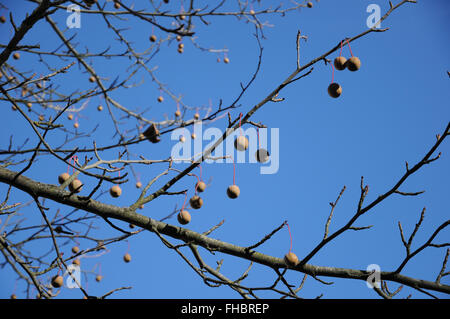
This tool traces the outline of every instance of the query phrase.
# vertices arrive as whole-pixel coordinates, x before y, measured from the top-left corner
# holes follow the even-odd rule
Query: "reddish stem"
[[[352,57],[353,57],[353,56],[350,44],[347,38],[347,41],[349,48],[350,53]]]
[[[292,237],[289,225],[287,221],[285,223],[288,229],[289,234],[290,238],[290,246],[289,253],[291,252],[292,248]]]
[[[187,191],[185,191],[185,197],[184,202],[182,206],[181,211],[183,211],[186,203],[187,195]]]

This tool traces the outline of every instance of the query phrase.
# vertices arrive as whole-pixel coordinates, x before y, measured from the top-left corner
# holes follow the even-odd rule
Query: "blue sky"
[[[336,71],[333,79],[342,85],[343,93],[338,99],[331,99],[326,92],[331,79],[331,67],[318,62],[309,76],[286,87],[280,94],[286,101],[264,105],[251,119],[280,131],[280,169],[275,175],[260,175],[258,164],[241,164],[236,166],[236,182],[242,193],[237,200],[226,198],[226,187],[232,183],[233,164],[203,164],[203,179],[212,183],[203,194],[204,207],[193,214],[193,221],[186,227],[202,233],[225,218],[225,223],[210,236],[245,247],[255,243],[287,219],[293,238],[293,251],[302,259],[320,242],[330,209],[329,203],[335,200],[344,184],[347,188],[334,213],[330,231],[338,229],[354,214],[358,201],[361,175],[370,188],[366,204],[389,190],[404,173],[406,160],[412,165],[423,157],[435,141],[435,135],[442,132],[450,119],[448,82],[449,48],[449,1],[421,1],[416,4],[406,4],[394,12],[381,26],[389,31],[370,34],[350,44],[353,54],[361,59],[362,65],[358,72]],[[315,265],[364,269],[370,264],[377,264],[385,271],[395,270],[405,256],[397,225],[400,220],[408,237],[425,206],[427,215],[412,247],[420,246],[439,225],[448,219],[450,146],[446,140],[441,147],[442,158],[413,175],[399,190],[412,192],[426,190],[425,194],[415,197],[392,196],[360,219],[355,226],[375,225],[369,230],[344,233],[319,252],[310,262]],[[226,106],[240,93],[239,83],[248,81],[256,67],[258,54],[253,25],[228,17],[216,17],[209,26],[196,22],[197,40],[203,47],[228,48],[229,64],[215,62],[219,55],[200,51],[186,40],[184,54],[176,53],[176,43],[162,45],[161,50],[148,64],[149,68],[158,67],[155,75],[190,106],[217,105],[221,98]],[[275,27],[264,29],[262,68],[257,78],[241,101],[241,107],[232,111],[233,118],[247,111],[264,98],[294,70],[296,65],[296,35],[299,28],[309,39],[301,44],[301,65],[329,50],[340,40],[360,33],[366,29],[367,5],[377,3],[383,13],[389,8],[388,1],[322,1],[311,8],[289,13],[285,16],[262,16]],[[238,298],[238,294],[226,287],[208,288],[176,253],[167,249],[153,233],[141,233],[128,241],[111,245],[109,253],[99,258],[82,258],[82,269],[90,271],[100,262],[104,280],[99,284],[89,274],[87,288],[90,294],[101,295],[116,287],[129,286],[134,288],[112,295],[117,298]],[[137,87],[116,90],[111,95],[123,105],[136,110],[150,109],[145,115],[150,119],[161,120],[166,113],[171,117],[177,106],[168,97],[160,104],[155,101],[160,92],[147,74],[141,71],[136,76]],[[109,46],[112,52],[123,52],[123,47],[112,41],[116,36],[104,27],[104,19],[83,13],[81,29],[67,30],[66,37],[75,36],[79,51],[99,52]],[[102,100],[95,96],[79,116],[80,132],[89,132],[98,124],[97,132],[68,145],[91,147],[94,139],[98,145],[108,145],[117,140],[107,112],[98,113],[96,107]],[[309,277],[300,295],[310,299],[323,293],[323,298],[378,298],[377,294],[366,287],[365,281],[322,278],[335,284],[327,287]],[[29,147],[35,146],[37,140],[25,120],[5,102],[0,102],[5,111],[0,119],[1,149],[6,148],[12,133],[18,146],[29,136]],[[429,248],[412,260],[404,270],[404,275],[434,281],[442,265],[445,249]],[[130,62],[126,57],[109,60],[97,58],[87,59],[108,86],[117,76],[123,80]],[[47,183],[56,183],[58,174],[66,170],[66,165],[45,155],[33,165],[25,176]],[[55,77],[54,81],[64,93],[93,88],[83,69],[76,65],[66,74]],[[152,27],[132,19],[117,24],[130,29],[124,32],[139,52],[148,49]],[[42,20],[20,44],[40,44],[42,51],[51,51],[61,44]],[[202,256],[214,267],[217,260],[225,259],[221,271],[230,278],[237,278],[248,267],[248,262],[220,254],[212,255],[202,249]],[[167,158],[174,143],[166,134],[160,144],[140,143],[130,148],[135,154],[154,159]],[[145,207],[142,213],[156,219],[166,216],[183,203],[183,196],[159,198]],[[289,249],[289,233],[284,228],[257,250],[281,258]],[[130,205],[139,195],[131,172],[130,181],[122,187],[124,195],[114,200],[107,193],[97,200],[122,206]],[[255,264],[244,284],[257,286],[268,285],[275,279],[274,272]],[[13,66],[40,74],[49,73],[31,54],[24,53],[19,61],[7,60]],[[0,297],[6,298],[13,292],[16,278],[9,267],[0,270]],[[164,164],[135,167],[144,183],[166,168]],[[29,4],[6,1],[18,22],[33,7]],[[40,216],[33,205],[21,209],[19,218],[27,218],[26,226],[40,222]],[[95,235],[108,237],[119,234],[98,219]],[[196,177],[188,177],[175,185],[172,190],[192,189]],[[63,289],[59,298],[82,298],[81,293],[75,289]],[[5,44],[11,36],[10,26],[1,25],[0,41]],[[65,134],[49,134],[49,140],[55,147],[64,140]],[[46,57],[56,69],[73,61]],[[121,119],[122,129],[134,129],[138,123],[130,119]],[[285,276],[294,284],[299,284],[303,274],[290,272]],[[398,296],[427,297],[417,291],[405,289]],[[68,13],[60,12],[52,17],[61,27]],[[19,191],[14,191],[14,198],[23,203],[31,199]],[[66,212],[71,210],[46,201],[52,215],[59,208]],[[436,243],[448,242],[449,230],[436,237]],[[19,281],[14,292],[24,298],[24,284]],[[42,241],[35,251],[46,251],[51,243]],[[133,261],[126,265],[121,258],[129,250]],[[221,129],[227,126],[226,118],[211,124]],[[153,190],[167,182],[172,174],[156,183]],[[105,158],[116,158],[115,150],[101,155]],[[86,188],[94,186],[94,181],[84,177]],[[60,121],[72,131],[72,123],[64,118]],[[62,249],[68,254],[72,245],[68,244]],[[111,185],[103,185],[102,190],[106,192]],[[342,55],[350,56],[346,46]],[[176,168],[183,169],[187,164],[178,164]],[[398,284],[389,284],[392,291]],[[263,293],[260,297],[275,297]],[[178,224],[174,218],[168,222]],[[116,110],[119,119],[123,114]]]

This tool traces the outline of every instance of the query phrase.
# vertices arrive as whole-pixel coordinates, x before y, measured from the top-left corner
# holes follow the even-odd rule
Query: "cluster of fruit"
[[[352,72],[359,70],[361,66],[361,62],[359,58],[352,55],[351,58],[347,59],[344,57],[340,55],[334,59],[334,68],[340,71],[347,69]],[[328,87],[328,93],[331,97],[335,98],[339,97],[342,93],[342,87],[337,83],[332,81],[332,82]]]

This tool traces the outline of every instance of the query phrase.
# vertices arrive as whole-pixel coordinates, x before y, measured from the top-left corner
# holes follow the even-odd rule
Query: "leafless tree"
[[[287,225],[282,223],[247,247],[213,238],[213,231],[227,225],[222,222],[201,233],[190,230],[188,226],[179,226],[174,216],[184,209],[188,191],[197,193],[198,189],[175,189],[179,181],[188,176],[198,177],[193,171],[205,160],[211,158],[215,149],[236,130],[243,125],[267,127],[256,119],[258,110],[269,104],[283,102],[278,93],[311,74],[317,64],[329,64],[332,53],[371,33],[382,33],[387,30],[374,27],[339,41],[307,63],[301,63],[300,45],[306,38],[299,31],[296,38],[297,60],[291,74],[240,116],[232,118],[229,112],[239,107],[241,100],[258,75],[262,61],[265,21],[273,15],[304,14],[317,2],[290,1],[288,6],[266,7],[259,1],[233,0],[234,10],[229,10],[231,4],[224,1],[212,1],[203,6],[192,0],[181,2],[180,11],[171,10],[174,1],[148,0],[144,2],[92,0],[28,0],[36,6],[23,21],[16,21],[15,11],[1,17],[4,28],[13,30],[8,42],[0,45],[0,99],[4,110],[7,104],[16,112],[18,126],[27,125],[34,134],[21,144],[11,137],[8,145],[2,143],[0,153],[0,180],[5,190],[0,207],[0,267],[10,267],[27,285],[27,297],[35,290],[40,298],[52,298],[58,295],[58,284],[48,279],[64,270],[84,256],[93,256],[100,259],[116,243],[145,232],[151,232],[169,249],[174,250],[202,281],[210,287],[227,286],[244,298],[256,298],[264,291],[270,291],[282,298],[301,298],[299,293],[308,277],[325,285],[331,284],[324,277],[366,281],[373,275],[371,271],[314,265],[309,262],[322,248],[348,231],[361,231],[371,227],[356,227],[360,218],[392,195],[415,196],[421,193],[399,191],[406,180],[422,168],[440,158],[439,147],[449,135],[450,124],[437,136],[436,141],[422,159],[413,165],[406,163],[405,172],[390,189],[372,201],[366,201],[369,188],[361,177],[360,194],[354,214],[345,224],[334,231],[330,231],[334,211],[345,190],[345,186],[331,205],[329,217],[324,223],[323,239],[305,256],[297,260],[283,259],[258,252],[258,248]],[[198,40],[202,35],[195,32],[195,25],[212,23],[217,16],[225,16],[254,25],[254,37],[259,47],[254,72],[233,101],[226,106],[221,99],[217,107],[203,107],[200,114],[190,117],[197,107],[185,104],[180,94],[158,78],[158,69],[149,66],[155,57],[174,47],[182,54],[185,49],[183,43],[191,43],[196,49],[215,55],[226,63],[230,62],[226,48],[205,48]],[[435,243],[434,238],[449,225],[450,219],[438,226],[425,242],[414,249],[412,243],[425,215],[424,208],[412,233],[407,235],[399,222],[400,237],[407,253],[403,261],[396,269],[380,272],[380,285],[373,288],[382,298],[392,298],[405,286],[430,296],[435,292],[450,293],[450,287],[440,282],[449,273],[446,269],[450,243]],[[190,158],[192,164],[182,171],[175,168],[173,157],[147,159],[129,149],[136,144],[162,143],[171,132],[182,127],[191,127],[198,121],[208,124],[220,119],[229,119],[224,135],[201,154]],[[100,17],[111,41],[124,48],[123,52],[113,52],[108,48],[101,52],[92,52],[68,34],[67,26],[58,24],[54,18],[59,13],[76,12]],[[177,105],[176,115],[154,119],[148,109],[142,110],[116,98],[115,93],[130,89],[143,83],[136,75],[145,72],[151,84],[162,93],[155,103],[170,99]],[[103,134],[97,126],[91,133],[80,130],[78,122],[91,99],[97,97],[104,99],[98,112],[107,112],[115,135],[109,145],[86,145],[84,137]],[[446,249],[441,270],[433,282],[403,275],[401,270],[418,254],[429,247]],[[136,185],[141,191],[140,196],[126,207],[112,205],[100,190],[107,182],[118,187],[111,191],[111,195],[120,197],[120,186],[127,182],[132,174],[138,181],[138,169],[154,173],[153,177]],[[68,175],[60,176],[60,184],[46,184],[26,177],[27,171],[50,158],[68,169]],[[231,278],[221,270],[223,259],[213,267],[205,261],[203,253],[237,257],[250,263],[239,278]],[[144,205],[148,207],[161,196],[173,196],[174,200],[185,199],[183,207],[167,212],[167,217],[159,221],[138,211]],[[148,30],[158,30],[159,38],[149,33],[148,45],[144,51],[127,38],[122,23],[136,19],[148,26]],[[265,266],[274,279],[270,285],[250,286],[244,282],[255,263]],[[23,38],[36,27],[45,30],[60,41],[50,48],[43,47],[38,43],[24,43]],[[126,69],[113,80],[102,75],[96,66],[102,63],[123,63],[127,60]],[[77,91],[69,92],[57,82],[79,72],[86,74],[86,83],[80,83]],[[402,0],[395,4],[389,1],[390,7],[378,23],[387,19],[396,10],[405,5],[413,5],[413,0]],[[99,222],[114,230],[117,235],[109,238],[99,237],[95,224]],[[30,225],[26,214],[21,213],[32,208],[39,213],[43,222]],[[285,276],[288,271],[304,274],[300,283],[289,283]],[[20,53],[34,57],[34,65],[7,62],[21,59]],[[38,254],[33,250],[36,242],[48,244],[46,253]],[[19,203],[13,196],[20,191],[26,193],[30,201]],[[55,214],[47,207],[49,202],[58,204],[61,208]],[[48,137],[56,133],[66,137],[62,143]],[[129,230],[117,226],[117,220],[131,224]],[[128,287],[120,287],[98,297],[103,298]],[[79,282],[80,290],[86,297],[90,297],[84,286]],[[73,247],[72,252],[64,255],[62,247]],[[36,75],[37,68],[48,70],[44,75]],[[394,291],[389,291],[388,282],[399,287]],[[95,277],[95,271],[86,271],[86,275]],[[165,181],[161,187],[154,189],[154,184]],[[8,133],[13,135],[15,128],[11,126]],[[1,5],[4,11],[9,10],[8,5]],[[88,179],[93,183],[76,183]],[[81,240],[84,244],[82,250],[78,244]]]

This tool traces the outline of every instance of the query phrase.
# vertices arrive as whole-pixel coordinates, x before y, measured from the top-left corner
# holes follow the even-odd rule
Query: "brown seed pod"
[[[70,120],[74,119],[73,118],[73,114],[70,114],[66,117]]]
[[[198,181],[195,186],[195,187],[198,192],[204,192],[204,191],[206,188],[206,184],[202,181]]]
[[[16,51],[13,55],[13,58],[16,60],[20,59],[20,54],[17,52]]]
[[[129,263],[131,260],[131,255],[128,253],[126,253],[123,257],[124,262]]]
[[[137,187],[135,188],[139,188],[138,189],[142,187],[142,183],[139,181],[138,181],[135,186]]]
[[[151,35],[149,39],[150,39],[151,42],[156,42],[157,38],[155,35]]]
[[[129,228],[134,229],[135,227],[135,225],[130,223],[129,226]]]
[[[175,113],[175,117],[180,117],[181,115],[181,113],[178,109]]]
[[[191,139],[196,139],[196,134],[194,133],[191,134]]]
[[[249,12],[250,15],[254,15],[255,13],[255,11],[251,9]]]
[[[184,49],[184,44],[183,43],[179,43],[178,46],[178,48]]]
[[[79,251],[79,247],[77,246],[73,246],[72,249],[72,253],[77,254]]]
[[[155,124],[156,123],[152,123],[146,130],[143,134],[150,142],[154,143],[158,143],[160,140],[160,133]]]
[[[348,58],[346,65],[348,70],[353,72],[359,70],[361,65],[361,62],[359,58],[358,57],[352,56],[349,60]]]
[[[179,20],[185,20],[185,16],[183,15],[182,14],[179,18],[181,19]]]
[[[120,3],[116,2],[114,4],[114,8],[116,9],[120,9],[121,6]]]
[[[73,125],[74,128],[78,128],[79,127],[79,123],[77,122],[76,121]]]
[[[59,275],[57,275],[53,277],[51,281],[51,285],[55,288],[58,288],[62,286],[63,284],[63,277]]]
[[[240,190],[238,186],[236,185],[230,185],[227,189],[227,194],[229,198],[233,199],[237,198],[240,194]]]
[[[334,59],[334,67],[338,70],[344,70],[346,68],[346,64],[347,60],[346,58],[342,56],[339,56]]]
[[[69,185],[69,189],[71,192],[78,193],[82,190],[82,182],[78,179],[74,179]]]
[[[161,96],[160,95],[157,99],[157,101],[161,103],[162,101],[163,103],[164,98]]]
[[[241,135],[237,137],[234,142],[234,147],[239,151],[244,151],[248,148],[249,144],[249,142],[247,138],[245,136]]]
[[[203,201],[199,196],[195,195],[190,199],[190,204],[193,209],[200,209],[202,207],[203,203]]]
[[[27,102],[27,104],[26,104],[29,109],[33,108],[32,107],[32,103],[31,102]]]
[[[90,76],[89,79],[90,82],[93,83],[96,81],[96,80],[94,76]]]
[[[184,136],[180,136],[179,141],[182,143],[184,143],[186,139],[185,138]]]
[[[331,83],[328,87],[328,93],[331,97],[336,98],[340,96],[342,92],[342,87],[337,83]]]
[[[97,108],[98,111],[102,111],[103,110],[103,106],[101,105],[100,104]]]
[[[17,110],[17,107],[14,105],[12,105],[12,110],[15,111]]]
[[[224,63],[228,64],[230,61],[228,57],[225,57],[224,59]]]
[[[120,196],[122,192],[121,188],[117,185],[115,185],[110,188],[110,195],[115,198],[119,197]]]
[[[263,148],[261,148],[257,150],[255,154],[256,160],[260,163],[264,163],[268,161],[270,157],[268,156],[270,156],[269,152],[265,149]]]
[[[95,279],[98,283],[99,282],[101,281],[103,277],[101,275],[97,275]]]
[[[63,173],[58,176],[58,180],[59,184],[63,184],[66,180],[70,178],[70,175],[67,173]]]
[[[312,8],[313,7],[313,3],[312,2],[308,2],[307,5],[308,8]]]
[[[11,294],[10,299],[17,299],[17,296],[15,294]]]
[[[194,119],[197,120],[200,118],[200,117],[199,113],[195,113],[194,115]]]
[[[6,17],[4,16],[0,16],[0,21],[1,23],[5,23],[6,21]]]
[[[184,225],[188,224],[191,220],[191,216],[188,211],[184,210],[182,210],[177,216],[178,222],[183,225]]]
[[[182,48],[178,48],[177,50],[181,55],[184,51],[184,49]]]
[[[284,256],[284,260],[287,265],[290,266],[296,266],[299,262],[298,258],[293,252],[289,252]]]
[[[73,264],[79,266],[80,266],[80,260],[78,259],[74,259],[72,263]]]
[[[183,38],[179,35],[178,36],[177,34],[176,39],[179,43],[182,39]]]

